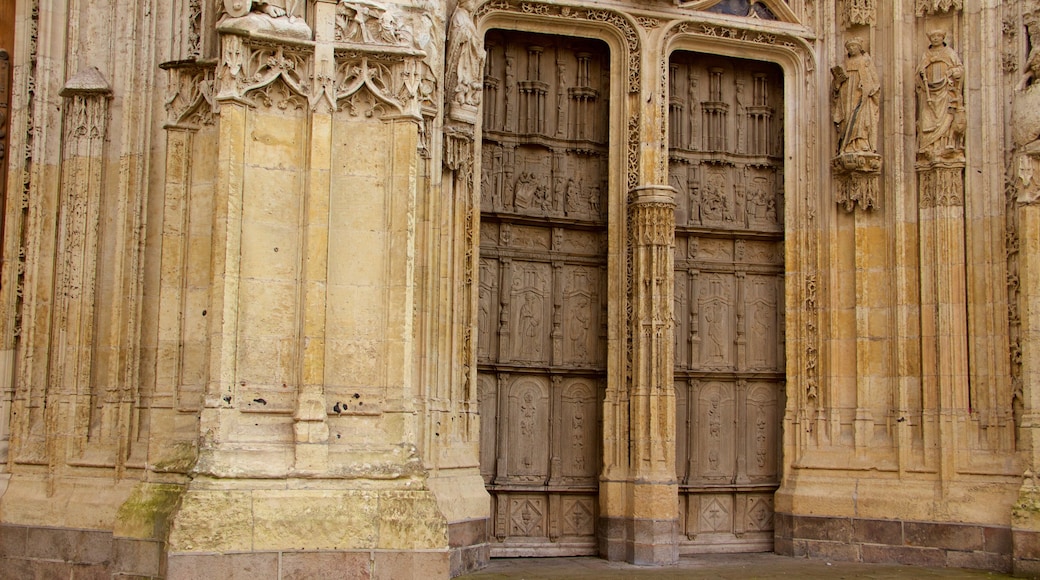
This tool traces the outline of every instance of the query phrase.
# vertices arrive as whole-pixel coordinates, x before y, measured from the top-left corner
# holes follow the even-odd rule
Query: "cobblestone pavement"
[[[547,558],[493,559],[488,567],[478,572],[460,577],[466,580],[651,579],[659,580],[700,579],[735,580],[775,578],[865,579],[882,580],[909,579],[989,579],[1012,578],[1008,575],[994,572],[948,568],[924,568],[898,565],[833,562],[825,560],[793,558],[768,554],[723,554],[682,558],[676,567],[648,568],[594,558]]]

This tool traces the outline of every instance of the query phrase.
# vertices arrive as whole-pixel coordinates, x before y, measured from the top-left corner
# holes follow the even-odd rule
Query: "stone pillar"
[[[452,559],[446,503],[427,484],[432,472],[421,453],[427,422],[422,390],[414,374],[418,341],[414,326],[416,311],[416,210],[424,194],[418,187],[421,115],[418,85],[425,53],[403,29],[431,15],[386,4],[344,4],[325,0],[299,4],[308,14],[275,15],[254,6],[239,16],[230,12],[216,24],[221,49],[216,70],[217,131],[194,154],[199,167],[216,157],[211,216],[212,226],[208,308],[208,384],[199,421],[199,460],[171,524],[168,545],[168,578],[210,576],[226,565],[250,569],[264,577],[285,573],[286,566],[312,572],[333,566],[347,577],[448,577]]]
[[[1018,266],[1021,361],[1022,404],[1018,445],[1027,468],[1017,501],[1012,510],[1013,571],[1016,575],[1036,577],[1040,574],[1040,483],[1037,478],[1040,467],[1040,41],[1040,10],[1027,16],[1026,24],[1033,47],[1027,60],[1022,85],[1018,88],[1011,114],[1012,135],[1015,148],[1010,174],[1018,223]]]
[[[1019,433],[1019,444],[1024,453],[1024,463],[1029,466],[1012,512],[1013,569],[1016,575],[1034,577],[1040,574],[1040,483],[1037,478],[1037,468],[1040,464],[1040,295],[1040,204],[1025,204],[1018,207],[1019,257],[1023,407]],[[1040,166],[1040,158],[1033,162]]]
[[[629,194],[628,219],[631,260],[631,310],[628,329],[630,380],[605,407],[605,423],[624,430],[606,443],[608,450],[625,442],[625,446],[610,454],[607,471],[601,486],[601,553],[605,558],[647,565],[672,565],[678,560],[678,487],[675,475],[675,392],[673,386],[674,331],[673,327],[674,261],[674,190],[667,186],[648,186],[635,189]]]
[[[632,260],[632,319],[629,331],[632,348],[632,376],[629,397],[631,452],[630,553],[629,560],[637,564],[661,565],[674,564],[678,558],[678,490],[675,467],[676,402],[673,385],[674,331],[673,327],[675,191],[669,186],[644,186],[630,192],[628,211]]]

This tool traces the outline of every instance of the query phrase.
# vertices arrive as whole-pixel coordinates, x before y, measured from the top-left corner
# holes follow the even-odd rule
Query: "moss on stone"
[[[137,485],[129,497],[120,507],[117,513],[114,534],[119,537],[165,540],[169,527],[170,517],[177,507],[185,490],[185,486],[177,484],[153,483],[143,482]]]

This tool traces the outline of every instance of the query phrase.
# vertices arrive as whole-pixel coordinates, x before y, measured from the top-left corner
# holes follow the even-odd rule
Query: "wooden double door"
[[[607,194],[609,69],[607,46],[597,41],[491,30],[487,35],[481,180],[480,274],[477,346],[481,428],[481,470],[492,499],[492,556],[595,555],[603,432],[602,411],[607,365]],[[771,550],[772,494],[778,482],[779,432],[783,378],[783,261],[780,118],[782,92],[779,70],[738,61],[679,54],[671,61],[671,184],[678,191],[675,308],[676,325],[677,463],[683,551]]]

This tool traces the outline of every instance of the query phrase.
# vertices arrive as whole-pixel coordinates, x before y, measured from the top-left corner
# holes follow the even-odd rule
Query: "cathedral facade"
[[[699,554],[768,551],[795,556],[1040,573],[1040,3],[1035,0],[392,0],[13,0],[0,9],[0,194],[0,567],[8,576],[106,574],[181,579],[207,576],[445,578],[481,568],[492,557],[589,555],[662,567]]]

